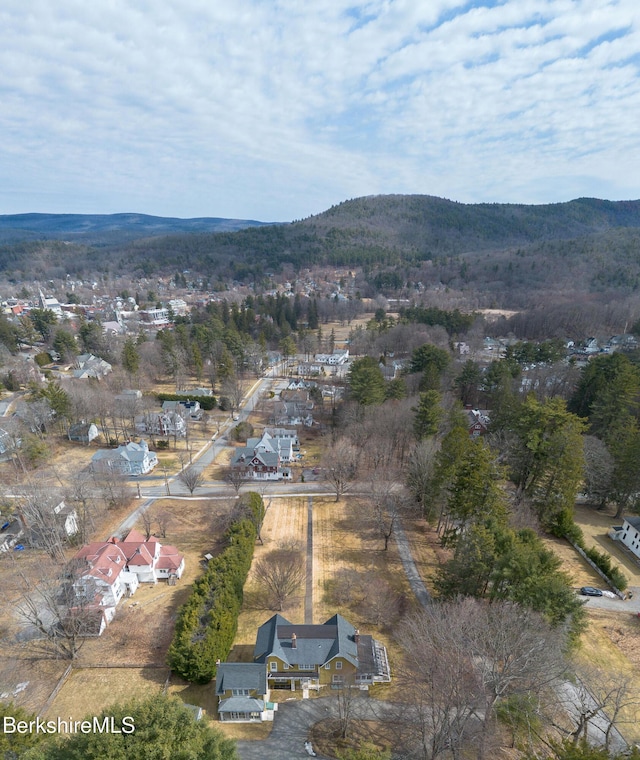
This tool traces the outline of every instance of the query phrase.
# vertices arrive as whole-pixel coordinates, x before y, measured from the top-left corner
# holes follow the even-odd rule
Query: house
[[[598,353],[600,351],[600,347],[598,341],[595,337],[588,337],[584,342],[584,352],[588,354]]]
[[[148,473],[158,464],[157,456],[154,452],[150,452],[147,443],[141,439],[139,443],[131,442],[118,446],[116,450],[98,450],[91,459],[91,470],[98,472],[112,472],[135,476]]]
[[[291,470],[287,467],[280,467],[282,463],[288,463],[294,460],[295,456],[293,448],[293,438],[288,436],[284,437],[273,437],[265,431],[261,438],[249,438],[245,447],[238,448],[231,459],[231,467],[242,471],[247,478],[266,480],[279,480],[291,478]]]
[[[118,394],[113,398],[116,400],[122,402],[136,402],[142,399],[143,393],[138,389],[124,389]]]
[[[252,722],[273,720],[274,712],[278,705],[268,701],[270,693],[268,686],[266,669],[262,663],[241,663],[221,663],[217,665],[216,676],[216,695],[219,701],[218,706],[218,713],[220,721]]]
[[[302,690],[323,688],[340,689],[347,685],[354,685],[364,689],[373,684],[390,682],[391,677],[386,648],[371,636],[362,634],[338,613],[321,625],[293,624],[277,613],[258,629],[252,667],[244,663],[242,669],[231,663],[219,663],[216,678],[216,692],[222,704],[225,700],[242,698],[248,700],[244,705],[239,702],[225,704],[220,720],[263,720],[257,705],[253,701],[265,703],[272,689]],[[230,717],[229,710],[233,707],[234,718]]]
[[[284,436],[272,435],[265,430],[261,438],[251,438],[247,440],[247,447],[254,451],[278,453],[279,462],[289,463],[294,460],[294,452],[293,448],[294,438],[289,436]]]
[[[629,516],[624,518],[622,526],[616,526],[609,531],[609,535],[616,540],[620,541],[640,560],[640,517]]]
[[[75,368],[72,372],[73,377],[78,379],[97,378],[101,378],[108,374],[112,371],[112,365],[104,360],[91,354],[80,354],[75,361]]]
[[[473,439],[484,435],[488,432],[490,421],[488,410],[470,409],[465,410],[468,422],[468,430],[469,434]]]
[[[61,305],[56,298],[52,296],[46,297],[41,289],[39,291],[39,308],[52,311],[59,318],[62,314],[62,309]]]
[[[349,357],[349,349],[344,349],[342,350],[336,350],[329,354],[316,354],[314,357],[315,361],[320,364],[326,364],[332,366],[342,365],[348,361]]]
[[[70,538],[74,536],[79,532],[78,517],[76,509],[71,505],[69,505],[63,500],[53,507],[52,511],[55,521],[60,527],[66,536]]]
[[[154,435],[182,437],[186,437],[186,424],[182,415],[176,411],[165,411],[161,412],[149,412],[136,419],[136,431],[143,433],[148,433]]]
[[[300,448],[300,444],[297,431],[296,429],[277,427],[264,427],[263,433],[268,434],[271,438],[284,439],[290,439],[293,451],[298,452]]]
[[[94,542],[84,546],[76,553],[71,564],[74,592],[79,605],[97,610],[101,613],[101,621],[97,636],[101,633],[105,626],[113,619],[117,605],[123,597],[133,595],[141,582],[155,583],[160,579],[181,578],[185,565],[184,557],[173,546],[162,546],[154,536],[147,541],[141,532],[133,530],[121,541],[114,537],[105,542]]]
[[[609,340],[605,348],[606,348],[610,351],[625,350],[632,350],[638,347],[638,341],[635,335],[626,333],[620,335],[612,336]]]
[[[297,402],[274,401],[272,421],[275,425],[291,425],[311,427],[313,424],[313,417],[309,410],[302,408]]]
[[[302,377],[312,377],[320,375],[323,371],[323,365],[318,362],[300,362],[297,366],[297,374]]]
[[[196,420],[202,419],[203,413],[199,401],[195,400],[165,400],[162,405],[163,412],[177,412],[185,419],[190,418]]]
[[[314,407],[314,403],[310,398],[308,389],[299,389],[297,390],[283,390],[280,395],[280,400],[274,402],[273,422],[275,426],[289,425],[300,426],[298,425],[313,426],[313,417],[311,413]]]
[[[70,441],[78,442],[88,444],[98,436],[99,432],[97,426],[93,423],[87,423],[85,421],[69,426],[68,437]]]
[[[174,315],[179,316],[186,316],[188,309],[188,305],[184,300],[180,298],[169,300],[168,304],[168,308]]]
[[[213,397],[213,393],[212,389],[208,388],[198,387],[199,388],[190,389],[186,392],[191,396]]]
[[[155,327],[160,327],[170,325],[169,312],[167,308],[159,307],[161,308],[155,308],[144,310],[140,310],[139,313],[143,321]]]

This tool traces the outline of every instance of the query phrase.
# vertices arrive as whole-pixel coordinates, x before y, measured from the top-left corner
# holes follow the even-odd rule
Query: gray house
[[[91,461],[91,469],[97,472],[114,472],[132,476],[140,475],[148,473],[159,463],[155,452],[150,452],[147,443],[141,439],[139,443],[131,442],[120,446],[114,450],[102,449],[96,452]]]
[[[273,720],[273,714],[278,705],[269,702],[269,692],[266,667],[260,663],[218,663],[216,674],[216,694],[219,700],[218,713],[220,721],[255,722]]]
[[[82,422],[70,426],[68,434],[69,441],[71,441],[88,444],[98,436],[99,432],[97,426],[93,423]]]

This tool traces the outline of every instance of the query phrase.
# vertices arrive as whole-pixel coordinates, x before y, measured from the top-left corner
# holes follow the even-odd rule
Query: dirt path
[[[309,496],[307,507],[307,535],[306,558],[306,573],[304,622],[308,625],[313,624],[313,497]]]

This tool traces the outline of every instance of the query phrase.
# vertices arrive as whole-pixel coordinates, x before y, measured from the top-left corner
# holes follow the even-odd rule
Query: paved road
[[[584,684],[578,681],[578,683],[564,682],[557,687],[556,691],[567,713],[579,724],[581,709],[591,712],[597,707],[596,703]],[[589,743],[595,746],[605,746],[606,730],[610,730],[609,747],[611,752],[619,753],[627,749],[627,743],[618,729],[614,727],[610,729],[610,720],[601,709],[590,720],[587,727],[587,732]]]

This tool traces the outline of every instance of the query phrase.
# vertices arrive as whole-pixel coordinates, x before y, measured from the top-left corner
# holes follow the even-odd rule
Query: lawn
[[[98,714],[110,706],[128,700],[161,692],[169,674],[168,668],[164,666],[160,668],[133,668],[103,667],[74,669],[44,716],[48,719],[56,718],[80,720],[86,716]]]
[[[265,501],[266,513],[261,533],[263,544],[257,543],[255,548],[253,565],[245,586],[245,599],[238,623],[238,630],[235,641],[233,654],[238,660],[251,661],[257,628],[274,614],[275,610],[269,609],[264,602],[264,593],[257,584],[253,572],[256,562],[271,551],[284,544],[298,544],[303,551],[306,547],[307,535],[307,499],[298,497],[286,499],[271,499],[267,497]],[[299,593],[287,601],[282,614],[293,621],[302,621],[304,617],[304,587],[301,587]]]

